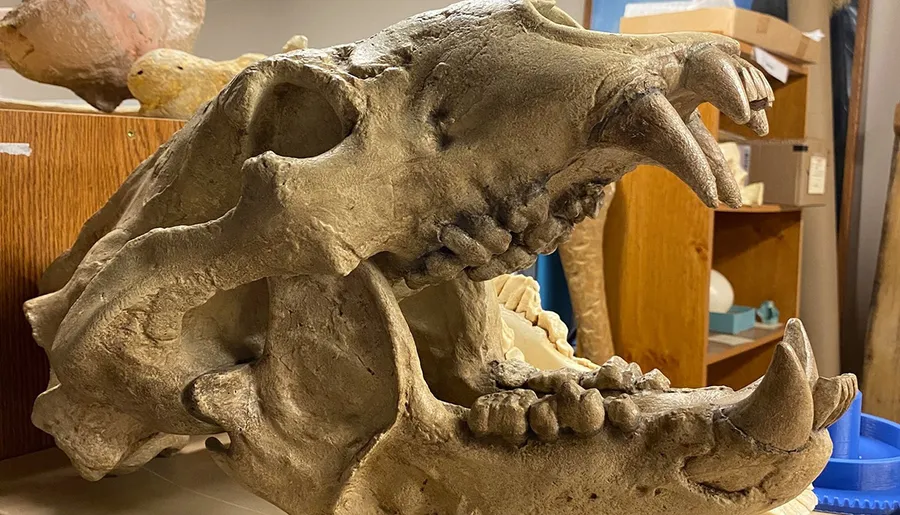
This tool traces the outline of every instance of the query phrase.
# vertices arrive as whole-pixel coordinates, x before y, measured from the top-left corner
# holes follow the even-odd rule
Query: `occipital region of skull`
[[[800,321],[790,321],[766,378],[746,389],[672,389],[664,376],[616,358],[600,365],[573,359],[557,317],[539,308],[530,285],[487,281],[530,264],[538,253],[552,252],[578,222],[598,210],[604,186],[646,161],[669,167],[708,204],[740,202],[739,192],[716,146],[694,111],[708,100],[730,117],[763,133],[771,91],[756,84],[760,73],[740,58],[737,42],[715,35],[621,36],[586,31],[547,0],[467,1],[411,18],[357,43],[266,58],[245,70],[150,159],[141,165],[44,276],[41,296],[25,305],[37,341],[48,353],[55,380],[35,404],[34,422],[53,435],[87,479],[132,468],[184,436],[228,431],[230,443],[208,442],[215,459],[248,488],[291,513],[616,513],[750,514],[776,507],[803,493],[825,462],[831,445],[824,428],[845,410],[857,387],[853,377],[820,378]],[[526,339],[560,370],[539,370],[517,359]]]

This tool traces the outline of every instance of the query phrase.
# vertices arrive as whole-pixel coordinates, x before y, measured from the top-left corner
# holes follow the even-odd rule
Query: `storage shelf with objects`
[[[740,388],[764,374],[776,343],[782,338],[784,321],[799,314],[802,220],[802,207],[770,203],[733,209],[724,206],[708,209],[687,186],[667,170],[645,165],[621,180],[607,219],[604,252],[611,325],[617,352],[645,368],[660,368],[679,387],[694,387],[717,384]],[[802,140],[806,134],[807,69],[814,64],[820,45],[778,19],[739,9],[705,9],[696,11],[622,19],[622,33],[652,33],[670,31],[696,31],[717,32],[741,40],[742,55],[765,71],[775,94],[775,105],[768,109],[769,134],[761,139],[744,126],[737,125],[708,103],[699,108],[705,124],[719,141]],[[709,326],[709,277],[713,269],[723,273],[734,287],[734,305],[757,307],[764,301],[773,301],[780,312],[779,324],[757,326],[734,336],[711,333]]]

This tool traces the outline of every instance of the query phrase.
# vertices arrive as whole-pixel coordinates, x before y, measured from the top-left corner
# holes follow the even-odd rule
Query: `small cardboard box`
[[[815,63],[819,58],[822,44],[806,36],[797,28],[775,17],[747,10],[734,8],[707,8],[694,10],[654,15],[624,18],[620,22],[620,33],[645,34],[690,31],[719,33],[761,48],[769,52],[803,63]]]
[[[749,182],[763,182],[765,186],[764,197],[765,203],[802,207],[825,205],[828,164],[831,158],[826,145],[822,141],[814,139],[802,140],[773,140],[753,141],[745,143],[750,147]]]

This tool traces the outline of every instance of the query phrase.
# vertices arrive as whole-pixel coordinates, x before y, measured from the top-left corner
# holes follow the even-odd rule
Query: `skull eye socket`
[[[305,87],[289,82],[282,82],[268,89],[262,96],[252,118],[250,126],[252,155],[258,155],[270,150],[281,156],[297,158],[307,158],[322,154],[335,147],[349,135],[349,131],[344,128],[349,124],[343,122],[324,94],[317,90]]]

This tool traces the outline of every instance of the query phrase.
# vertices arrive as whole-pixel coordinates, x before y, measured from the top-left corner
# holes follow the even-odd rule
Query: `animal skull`
[[[621,36],[585,31],[547,0],[467,1],[412,18],[355,44],[274,56],[247,68],[160,150],[138,168],[44,276],[41,296],[25,305],[37,341],[47,350],[54,374],[49,388],[35,403],[34,422],[52,435],[89,480],[135,466],[188,435],[229,432],[231,443],[207,442],[217,460],[250,489],[291,513],[736,513],[755,513],[798,496],[826,462],[831,445],[824,428],[846,409],[856,390],[855,378],[820,379],[802,327],[792,320],[765,379],[747,389],[674,390],[657,370],[647,374],[615,358],[602,366],[541,372],[505,355],[502,314],[490,279],[529,265],[538,253],[552,251],[602,200],[602,188],[642,162],[658,163],[678,174],[707,204],[740,205],[740,193],[716,144],[695,113],[699,102],[710,101],[732,118],[764,134],[771,91],[761,74],[739,58],[735,41],[713,35]]]

